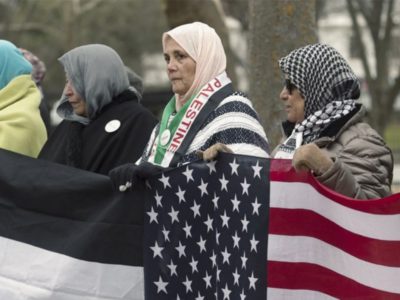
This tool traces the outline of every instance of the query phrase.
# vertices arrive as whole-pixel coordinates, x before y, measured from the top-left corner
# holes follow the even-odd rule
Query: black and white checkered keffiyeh
[[[330,46],[323,44],[313,44],[295,50],[285,57],[279,59],[279,65],[282,71],[300,91],[305,100],[305,120],[295,126],[295,132],[303,132],[303,144],[307,144],[318,138],[321,132],[333,121],[339,119],[350,112],[355,108],[355,99],[358,99],[360,95],[360,83],[348,64],[338,51]]]

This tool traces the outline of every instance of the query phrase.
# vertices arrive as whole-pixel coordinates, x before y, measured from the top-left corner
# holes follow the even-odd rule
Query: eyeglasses
[[[294,90],[298,88],[289,80],[291,79],[285,79],[284,83],[284,87],[286,88],[290,95],[293,91]]]

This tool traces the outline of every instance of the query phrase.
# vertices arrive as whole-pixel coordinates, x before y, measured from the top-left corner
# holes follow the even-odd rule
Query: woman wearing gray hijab
[[[157,121],[152,114],[138,103],[138,92],[134,87],[130,86],[126,69],[119,55],[111,48],[105,45],[97,44],[92,44],[75,48],[63,55],[59,60],[65,69],[66,77],[66,83],[57,112],[63,120],[54,131],[40,153],[40,158],[102,174],[106,174],[114,167],[129,162],[134,162],[139,158]]]

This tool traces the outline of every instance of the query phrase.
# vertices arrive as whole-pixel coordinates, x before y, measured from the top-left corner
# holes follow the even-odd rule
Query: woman
[[[207,155],[211,152],[225,151],[262,157],[268,157],[268,140],[249,99],[242,94],[234,91],[230,80],[225,72],[226,66],[226,56],[220,39],[214,29],[205,24],[199,22],[195,22],[177,27],[163,34],[162,40],[164,56],[167,66],[167,72],[174,95],[165,108],[161,121],[153,132],[141,159],[138,163],[144,168],[148,168],[150,164],[163,167],[174,167],[198,159],[198,153],[208,149],[205,153],[205,159],[212,159],[215,155]],[[119,184],[129,183],[137,172],[137,167],[133,165],[126,165],[110,173],[114,183]]]
[[[327,45],[319,44],[314,44],[295,50],[285,57],[280,59],[279,65],[285,76],[285,86],[281,92],[280,97],[284,104],[287,115],[287,121],[282,124],[286,140],[274,152],[273,157],[278,158],[293,158],[293,165],[296,170],[311,170],[319,181],[333,190],[350,197],[360,199],[368,199],[385,197],[391,194],[390,186],[392,181],[393,159],[391,151],[386,145],[381,136],[367,124],[361,121],[366,111],[362,105],[355,102],[360,96],[360,86],[358,80],[344,58],[333,48]]]
[[[4,40],[0,40],[0,148],[6,149],[18,153],[36,158],[47,137],[46,129],[40,115],[39,106],[41,99],[41,94],[31,77],[32,66],[23,56],[21,52],[15,45],[8,41]]]
[[[150,134],[156,123],[154,116],[138,103],[137,91],[130,87],[126,69],[119,55],[111,48],[105,45],[92,44],[78,47],[66,53],[59,59],[65,70],[66,76],[66,83],[57,112],[63,120],[51,136],[39,155],[40,158],[94,172],[106,174],[113,168],[124,163],[136,161],[142,153]]]

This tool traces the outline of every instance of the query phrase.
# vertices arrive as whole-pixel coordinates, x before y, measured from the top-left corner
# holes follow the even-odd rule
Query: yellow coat
[[[0,148],[6,149],[18,153],[36,158],[39,152],[47,139],[47,134],[45,126],[40,116],[39,105],[41,100],[41,96],[40,92],[31,78],[31,74],[16,77],[6,86],[0,90]]]

